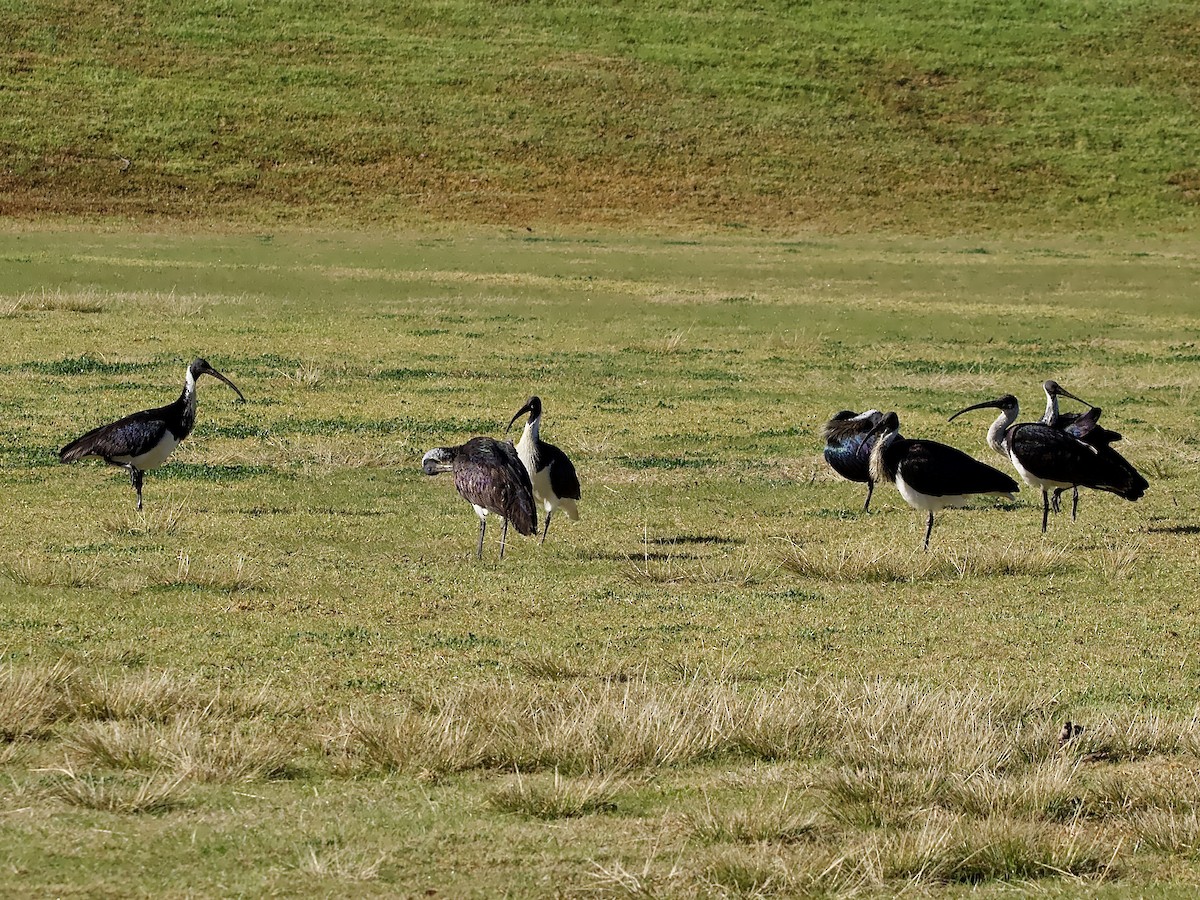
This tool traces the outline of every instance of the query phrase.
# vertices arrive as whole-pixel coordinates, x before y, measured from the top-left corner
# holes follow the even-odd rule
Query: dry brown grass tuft
[[[556,769],[552,776],[523,776],[518,772],[513,780],[493,793],[489,802],[496,809],[540,819],[554,819],[576,817],[594,813],[616,810],[615,796],[624,782],[610,775],[564,777]]]
[[[319,388],[322,384],[324,377],[323,369],[313,361],[307,361],[301,363],[293,372],[279,372],[280,377],[287,382],[297,387],[311,390]]]
[[[71,683],[76,674],[62,662],[49,665],[26,665],[19,668],[11,664],[0,666],[0,741],[13,742],[23,738],[39,738],[45,736],[56,723],[71,714],[71,706],[68,697]]]
[[[885,833],[876,838],[882,877],[886,880],[900,879],[929,884],[1002,882],[1011,883],[1048,877],[1103,878],[1111,874],[1113,851],[1106,852],[1097,844],[1081,840],[1069,832],[1040,825],[1000,819],[993,819],[983,822],[959,821],[943,822],[935,820],[919,830],[892,834]]]
[[[841,582],[906,582],[928,578],[935,571],[936,557],[927,553],[916,555],[895,550],[849,544],[823,545],[806,548],[790,540],[780,560],[781,567],[802,577]]]
[[[715,808],[707,797],[704,810],[686,815],[686,824],[690,833],[701,840],[714,843],[775,844],[792,844],[816,839],[831,829],[818,813],[796,808],[786,794],[781,800],[772,803],[758,798],[751,806],[736,806],[732,808]]]
[[[180,777],[202,782],[229,783],[265,780],[290,776],[308,745],[291,729],[279,729],[267,723],[247,723],[214,718],[201,714],[177,718],[170,722],[108,721],[82,724],[67,740],[67,748],[82,764],[120,770],[168,771]]]
[[[144,672],[117,677],[101,673],[88,678],[80,678],[73,684],[72,701],[76,713],[81,717],[89,719],[126,719],[154,722],[168,721],[177,717],[208,706],[221,697],[219,688],[211,695],[193,678],[186,678],[171,672]]]
[[[21,312],[34,312],[61,311],[81,313],[99,313],[105,310],[109,298],[92,289],[70,292],[61,289],[49,290],[44,288],[37,292],[30,292],[0,300],[0,318],[10,318]]]
[[[351,882],[364,882],[378,880],[380,870],[388,859],[388,854],[344,847],[338,843],[327,847],[306,846],[300,853],[296,868],[303,873],[320,878],[329,878]]]
[[[182,531],[185,519],[183,502],[169,507],[158,507],[147,510],[126,510],[109,516],[103,523],[109,533],[120,536],[129,535],[137,536],[172,535]]]
[[[170,776],[156,773],[141,777],[78,775],[71,769],[58,769],[45,789],[47,794],[73,806],[123,814],[164,813],[188,804],[188,789],[183,785],[184,777],[177,775]]]
[[[158,584],[164,587],[189,587],[228,593],[238,593],[266,590],[269,586],[266,578],[246,556],[240,554],[232,558],[220,558],[208,561],[200,567],[194,567],[189,553],[181,550],[177,554],[175,572],[163,574]]]
[[[98,583],[101,572],[97,559],[82,559],[67,557],[25,554],[12,563],[7,563],[0,567],[0,573],[14,583],[34,587],[84,588],[94,586]]]
[[[1015,542],[974,546],[964,550],[934,547],[929,553],[918,548],[908,550],[849,543],[805,547],[790,539],[780,560],[781,567],[803,577],[832,581],[879,583],[924,581],[931,579],[963,579],[969,577],[1023,576],[1042,577],[1069,571],[1070,557],[1065,547],[1049,547],[1027,542]]]

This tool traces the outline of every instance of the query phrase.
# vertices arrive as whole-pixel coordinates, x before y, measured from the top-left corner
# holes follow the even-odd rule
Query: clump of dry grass
[[[817,812],[795,808],[786,794],[780,801],[774,802],[759,799],[749,806],[738,805],[731,808],[715,808],[707,798],[703,810],[689,814],[685,818],[689,832],[698,838],[711,843],[774,844],[790,844],[813,840],[826,833],[830,828]]]
[[[167,721],[207,706],[221,696],[218,688],[214,696],[208,696],[195,678],[185,678],[172,672],[144,672],[117,677],[101,673],[77,679],[72,687],[72,701],[77,715],[89,719],[126,719],[154,722]]]
[[[339,843],[326,847],[307,846],[300,853],[296,868],[300,871],[311,876],[351,882],[364,882],[378,880],[380,870],[388,859],[388,854],[344,847]]]
[[[537,678],[557,680],[572,680],[582,677],[586,674],[572,657],[565,653],[556,653],[543,652],[521,655],[514,661],[516,668],[528,675]]]
[[[292,729],[279,729],[267,723],[247,723],[201,715],[189,715],[168,722],[126,721],[117,720],[82,724],[67,740],[68,751],[85,764],[119,770],[168,771],[181,777],[203,782],[230,783],[264,780],[289,776],[295,769],[306,745]]]
[[[556,769],[551,778],[540,776],[523,776],[518,772],[513,780],[493,793],[489,801],[492,807],[501,811],[515,813],[541,819],[554,819],[576,817],[594,813],[616,810],[615,797],[623,782],[609,775],[565,777]]]
[[[12,664],[0,666],[0,740],[11,742],[24,738],[38,738],[44,736],[57,722],[72,713],[69,699],[70,685],[75,675],[74,671],[62,662],[49,665],[29,665],[18,667]]]
[[[935,557],[929,554],[917,556],[888,549],[843,543],[831,546],[824,543],[808,549],[790,541],[780,560],[781,568],[802,577],[833,581],[866,582],[903,582],[926,579],[935,571]]]
[[[163,576],[159,583],[163,587],[187,587],[231,593],[266,590],[269,582],[244,555],[240,554],[231,559],[226,558],[209,561],[201,567],[194,567],[189,553],[180,549],[177,555],[175,572]]]
[[[736,682],[689,679],[657,684],[644,676],[623,682],[579,683],[550,693],[536,685],[479,683],[425,697],[388,715],[377,711],[349,713],[326,748],[347,763],[441,774],[473,768],[518,768],[525,772],[557,767],[566,772],[624,771],[636,768],[693,763],[727,755],[763,759],[809,759],[825,755],[847,765],[866,760],[905,766],[932,761],[969,770],[980,766],[996,768],[1012,760],[1023,735],[1021,721],[1038,712],[1024,704],[977,692],[932,691],[918,685],[871,684],[867,688],[794,681],[782,688],[743,687]]]
[[[1140,845],[1165,854],[1195,858],[1200,857],[1200,814],[1194,807],[1184,810],[1171,808],[1146,810],[1131,817],[1130,823]]]
[[[26,554],[14,561],[0,566],[0,574],[15,583],[32,587],[54,587],[77,588],[90,587],[98,584],[101,572],[97,559],[80,559],[73,556],[66,557]]]
[[[307,361],[302,363],[293,371],[289,372],[281,371],[279,376],[294,386],[311,390],[320,387],[323,381],[324,375],[321,367],[314,362]]]
[[[140,536],[159,535],[173,535],[181,530],[185,520],[183,502],[173,506],[157,507],[147,510],[128,510],[109,516],[104,522],[104,526],[111,534],[123,536],[128,535]]]
[[[88,289],[67,292],[60,288],[49,290],[44,288],[37,292],[28,292],[0,301],[0,317],[9,318],[20,312],[31,312],[62,311],[82,313],[99,313],[105,310],[108,299],[93,289]]]
[[[1125,580],[1135,573],[1139,562],[1144,554],[1144,547],[1141,541],[1125,542],[1117,542],[1110,538],[1106,545],[1099,548],[1091,555],[1105,581]]]
[[[1104,851],[1098,844],[1079,839],[1069,832],[1041,825],[1001,819],[991,819],[983,822],[964,821],[932,822],[919,830],[883,835],[878,839],[880,874],[884,880],[902,879],[930,884],[977,884],[993,881],[1010,883],[1047,877],[1105,878],[1111,874],[1113,853]]]
[[[99,776],[88,773],[77,775],[72,769],[59,769],[45,789],[47,794],[73,806],[123,814],[164,813],[188,804],[188,788],[183,784],[184,776],[155,773],[145,776],[131,778],[127,776]]]
[[[912,582],[933,579],[960,579],[971,577],[1021,576],[1042,577],[1068,571],[1071,563],[1066,547],[1048,547],[1022,542],[973,546],[962,550],[951,547],[933,548],[930,552],[878,547],[852,543],[826,544],[805,547],[793,540],[788,542],[780,561],[781,567],[803,577],[832,581],[859,582]]]

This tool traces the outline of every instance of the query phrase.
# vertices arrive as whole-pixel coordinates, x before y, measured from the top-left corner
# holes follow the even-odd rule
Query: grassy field
[[[1196,224],[1200,150],[1200,38],[1193,4],[1184,0],[1055,0],[1009,4],[880,0],[859,10],[834,1],[648,3],[458,0],[417,3],[151,0],[131,6],[111,0],[0,0],[0,215],[117,221],[157,219],[349,225],[456,221],[519,227],[633,226],[638,228],[953,234],[987,230],[1049,232],[1122,229],[1185,232]]]
[[[373,237],[343,233],[238,234],[12,230],[0,235],[0,476],[6,511],[0,522],[0,895],[554,895],[713,896],[1007,893],[1017,883],[1053,896],[1187,896],[1200,878],[1197,573],[1197,252],[1194,241],[664,238],[484,232]],[[923,520],[886,487],[864,517],[861,487],[835,480],[820,458],[818,427],[837,408],[897,408],[907,435],[942,439],[987,460],[985,418],[945,422],[958,407],[1013,391],[1036,418],[1046,376],[1099,405],[1152,487],[1140,503],[1085,493],[1078,523],[1060,514],[1043,537],[1035,497],[944,513],[922,553]],[[420,474],[421,453],[480,433],[496,436],[531,392],[546,401],[545,436],[571,453],[584,481],[581,522],[556,521],[545,546],[517,537],[498,563],[496,533],[475,562],[476,518],[448,480]],[[191,356],[204,355],[240,386],[247,404],[212,379],[201,381],[199,426],[166,467],[147,476],[144,513],[119,470],[56,464],[58,446],[115,415],[174,399]],[[1063,748],[1058,733],[1068,718],[1086,729]]]

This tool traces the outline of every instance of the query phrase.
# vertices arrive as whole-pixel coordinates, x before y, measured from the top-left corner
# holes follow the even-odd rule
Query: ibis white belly
[[[907,503],[914,508],[923,511],[937,511],[949,507],[958,507],[968,505],[969,495],[949,495],[937,496],[925,494],[916,490],[906,482],[901,474],[897,473],[895,484],[900,494]]]
[[[161,439],[150,449],[135,456],[115,456],[111,458],[122,464],[131,465],[141,471],[150,471],[162,466],[180,442],[170,432],[166,431]]]
[[[1011,461],[1022,480],[1032,487],[1040,491],[1050,491],[1059,488],[1067,488],[1072,487],[1074,483],[1058,481],[1042,478],[1033,474],[1023,467],[1015,456],[1010,456]]]

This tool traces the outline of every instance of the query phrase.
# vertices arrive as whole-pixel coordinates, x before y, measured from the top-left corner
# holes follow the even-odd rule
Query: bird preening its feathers
[[[500,516],[504,521],[499,558],[503,558],[509,521],[521,535],[533,535],[537,528],[537,516],[530,479],[512,444],[487,437],[475,437],[461,445],[431,449],[422,458],[422,469],[428,476],[452,471],[456,488],[461,496],[471,503],[480,519],[480,526],[477,555],[481,560],[488,513]]]
[[[1051,507],[1050,492],[1054,492],[1056,510],[1058,497],[1064,490],[1085,487],[1112,493],[1132,501],[1140,500],[1149,484],[1124,457],[1110,446],[1122,436],[1098,425],[1100,409],[1092,406],[1087,412],[1067,417],[1058,413],[1056,398],[1060,395],[1079,400],[1052,381],[1043,384],[1049,401],[1043,421],[1018,423],[1019,408],[1017,398],[1011,394],[963,408],[950,417],[950,421],[967,412],[984,408],[998,408],[999,415],[989,428],[987,441],[994,450],[1009,459],[1025,483],[1041,492],[1043,500],[1042,533],[1046,531]],[[1077,509],[1077,496],[1072,513]]]
[[[848,480],[868,485],[863,511],[868,513],[875,483],[870,471],[870,456],[877,436],[873,430],[885,416],[882,412],[872,409],[859,414],[846,409],[838,412],[823,426],[821,437],[824,444],[824,458],[834,471]]]
[[[577,503],[581,495],[578,478],[572,462],[559,448],[540,440],[539,432],[542,410],[541,398],[533,395],[510,420],[506,434],[519,417],[528,413],[529,418],[518,444],[478,436],[459,446],[436,448],[423,455],[422,466],[427,476],[452,471],[458,493],[471,503],[481,520],[476,557],[481,558],[488,513],[500,516],[504,523],[500,551],[503,558],[509,521],[523,535],[534,535],[537,529],[537,507],[542,506],[545,516],[541,539],[544,543],[553,511],[561,507],[572,521],[578,518]]]
[[[202,358],[196,358],[187,368],[183,392],[175,401],[164,406],[137,412],[91,430],[62,448],[59,455],[61,463],[70,463],[90,457],[97,457],[112,465],[124,467],[129,471],[132,485],[137,494],[137,509],[142,509],[143,473],[159,468],[175,449],[193,430],[196,414],[196,383],[201,375],[212,375],[230,386],[244,403],[245,398],[233,382]]]

